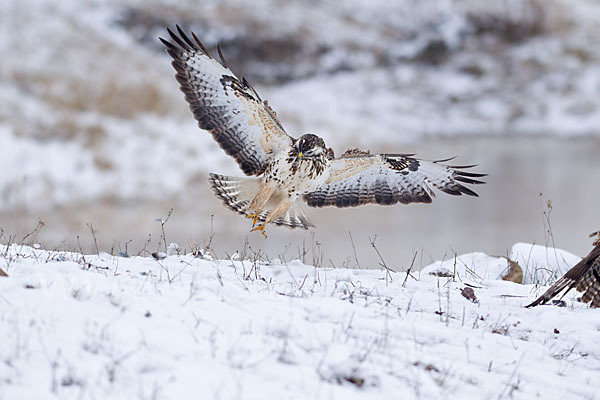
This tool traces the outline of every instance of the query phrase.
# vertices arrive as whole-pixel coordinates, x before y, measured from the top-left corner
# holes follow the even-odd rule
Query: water
[[[138,254],[151,234],[151,241],[145,248],[152,252],[160,247],[161,228],[157,218],[166,217],[169,209],[175,208],[165,227],[167,242],[176,242],[183,246],[196,241],[204,247],[213,233],[211,245],[219,258],[245,248],[248,255],[259,252],[269,258],[291,259],[304,257],[307,263],[315,262],[326,266],[379,267],[380,260],[372,241],[388,266],[399,270],[409,266],[416,252],[417,265],[463,253],[478,251],[505,256],[514,243],[521,241],[552,244],[581,256],[586,255],[592,245],[586,234],[600,228],[600,175],[599,160],[600,138],[561,139],[542,137],[493,137],[481,138],[465,137],[454,139],[433,139],[402,148],[402,152],[418,152],[423,158],[434,159],[458,154],[458,163],[479,163],[475,171],[489,173],[486,185],[476,187],[479,198],[455,197],[440,193],[431,205],[366,206],[352,209],[307,209],[309,218],[318,226],[314,233],[267,226],[268,240],[258,233],[249,233],[250,222],[224,209],[205,187],[191,188],[186,199],[154,202],[139,200],[126,203],[106,201],[70,205],[46,211],[13,210],[0,214],[0,227],[19,239],[34,228],[39,218],[46,223],[36,239],[46,248],[77,249],[95,253],[95,245],[87,222],[93,225],[99,249],[108,252],[128,249],[129,254]],[[378,146],[375,150],[385,150],[386,146]],[[548,234],[548,220],[551,230]]]

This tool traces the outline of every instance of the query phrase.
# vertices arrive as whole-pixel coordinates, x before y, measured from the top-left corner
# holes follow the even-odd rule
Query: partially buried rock
[[[478,300],[473,289],[470,287],[464,287],[461,291],[461,295],[467,299],[475,303],[479,301]]]
[[[0,277],[8,277],[8,275],[1,267],[0,270]]]
[[[521,284],[523,283],[523,271],[518,263],[508,258],[506,258],[509,268],[506,274],[502,275],[502,280],[509,281]]]

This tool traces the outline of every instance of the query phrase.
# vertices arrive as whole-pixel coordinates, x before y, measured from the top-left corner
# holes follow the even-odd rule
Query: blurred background
[[[417,265],[475,250],[503,256],[516,241],[552,244],[581,256],[590,250],[587,234],[600,228],[600,45],[600,0],[399,1],[369,0],[332,1],[224,0],[3,0],[0,4],[0,222],[3,244],[12,237],[19,241],[41,221],[45,224],[33,239],[47,249],[97,251],[88,223],[93,227],[100,251],[145,254],[160,248],[161,219],[174,209],[165,227],[167,240],[185,246],[209,244],[219,258],[238,251],[273,258],[294,259],[305,253],[305,261],[327,266],[378,267],[379,257],[370,242],[374,243],[390,268],[405,269],[417,253]],[[238,76],[246,76],[264,98],[268,99],[293,137],[308,132],[319,134],[339,154],[347,147],[370,148],[372,152],[416,153],[425,160],[458,156],[457,163],[480,164],[476,171],[488,173],[487,184],[476,188],[480,198],[453,197],[440,193],[431,205],[307,210],[318,227],[313,233],[269,226],[267,240],[257,233],[249,234],[250,222],[225,210],[207,188],[207,172],[242,175],[234,162],[220,150],[209,134],[198,129],[178,88],[170,62],[157,38],[176,24],[193,31],[211,49],[219,42],[230,67]]]

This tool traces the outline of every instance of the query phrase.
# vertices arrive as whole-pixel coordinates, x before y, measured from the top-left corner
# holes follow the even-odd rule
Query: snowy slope
[[[247,75],[265,99],[270,100],[290,134],[297,136],[308,131],[318,133],[340,153],[347,146],[399,146],[433,137],[524,135],[553,135],[561,137],[599,136],[600,111],[598,63],[600,2],[593,0],[566,1],[508,0],[483,4],[476,0],[444,1],[379,1],[316,2],[261,0],[248,7],[246,1],[100,0],[5,0],[0,3],[0,24],[3,28],[0,43],[0,170],[0,212],[15,207],[35,210],[73,203],[114,200],[162,199],[166,196],[184,198],[188,188],[205,181],[206,173],[213,169],[226,173],[237,171],[234,162],[223,157],[209,135],[199,131],[189,114],[158,36],[165,35],[165,27],[178,23],[193,30],[211,47],[220,42],[235,73]]]
[[[369,270],[319,269],[293,261],[217,261],[176,254],[159,261],[149,257],[122,258],[103,254],[97,256],[42,250],[16,245],[0,248],[0,267],[10,274],[0,280],[0,399],[188,399],[276,399],[521,398],[596,398],[600,372],[600,319],[597,312],[575,301],[576,294],[567,295],[567,308],[544,306],[529,310],[522,307],[544,288],[497,280],[507,261],[476,252],[432,265],[405,280],[406,274]],[[460,296],[465,280],[474,287],[477,303]],[[441,267],[453,272],[455,279],[428,275]],[[529,262],[545,262],[538,250],[529,251]],[[556,250],[559,259],[573,257]]]

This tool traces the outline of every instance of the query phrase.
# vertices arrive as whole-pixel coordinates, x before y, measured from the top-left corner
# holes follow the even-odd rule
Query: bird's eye
[[[304,157],[312,157],[316,155],[316,153],[315,149],[310,149],[303,153]]]

